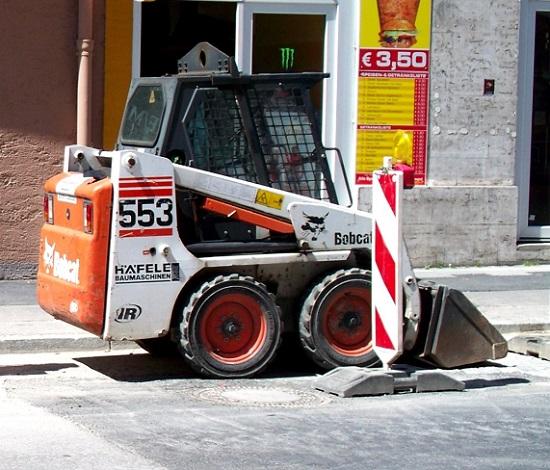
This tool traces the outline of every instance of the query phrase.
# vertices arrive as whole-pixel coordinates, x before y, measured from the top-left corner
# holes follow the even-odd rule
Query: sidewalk
[[[81,351],[106,350],[110,346],[106,342],[85,331],[64,322],[55,319],[46,313],[36,304],[35,281],[0,281],[0,353],[22,353],[29,352],[36,353],[80,350]],[[111,346],[117,349],[121,347],[130,348],[138,347],[132,342],[113,342]]]
[[[466,295],[502,334],[510,338],[520,333],[535,332],[550,332],[550,264],[537,266],[516,266],[469,268],[415,269],[418,279],[429,280],[463,291]],[[66,323],[56,320],[44,312],[36,305],[34,281],[0,281],[0,353],[45,352],[80,350],[104,350],[109,346],[98,338]],[[114,342],[113,348],[134,348],[134,342]]]
[[[462,291],[491,323],[504,335],[508,337],[521,332],[542,331],[550,331],[550,265],[524,266],[513,266],[466,268],[415,269],[415,273],[418,278],[430,280]]]

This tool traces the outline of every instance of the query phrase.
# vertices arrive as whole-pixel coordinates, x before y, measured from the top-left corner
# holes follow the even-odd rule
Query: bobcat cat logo
[[[48,275],[53,270],[54,264],[54,260],[55,244],[54,242],[51,246],[48,242],[47,238],[46,237],[44,247],[43,260],[46,272]]]
[[[79,276],[80,259],[73,260],[68,258],[66,254],[62,254],[56,251],[56,243],[50,244],[46,238],[44,241],[44,251],[42,257],[46,274],[51,275],[59,279],[78,285],[80,285]]]
[[[306,219],[306,222],[300,227],[304,232],[304,237],[311,237],[311,241],[316,241],[319,235],[326,230],[325,223],[325,219],[329,214],[328,212],[322,217],[308,215],[304,213],[302,213]]]

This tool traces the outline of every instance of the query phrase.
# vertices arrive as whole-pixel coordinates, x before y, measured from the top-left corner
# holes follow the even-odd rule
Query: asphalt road
[[[161,362],[144,353],[125,354],[117,353],[97,353],[1,355],[0,363],[0,469],[49,469],[59,467],[81,469],[302,469],[306,468],[325,469],[456,469],[473,468],[547,469],[549,460],[548,427],[550,419],[550,362],[531,357],[514,355],[495,363],[449,372],[466,383],[465,392],[411,393],[374,397],[340,398],[314,390],[315,373],[299,364],[257,379],[224,381],[199,379],[184,368],[178,360]]]

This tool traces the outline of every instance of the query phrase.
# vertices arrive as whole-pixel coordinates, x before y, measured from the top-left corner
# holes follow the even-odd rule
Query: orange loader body
[[[63,194],[59,192],[60,184],[71,178],[72,173],[62,173],[49,179],[45,185],[46,198],[49,198],[51,221],[43,224],[41,231],[39,268],[37,278],[37,293],[40,306],[56,317],[99,336],[103,332],[107,273],[112,201],[112,184],[108,178],[97,180],[90,178],[83,179],[81,184],[74,187],[74,194]],[[89,234],[85,230],[85,204],[91,204],[92,209]]]

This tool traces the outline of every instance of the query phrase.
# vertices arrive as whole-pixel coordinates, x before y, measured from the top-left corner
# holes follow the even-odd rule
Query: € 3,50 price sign
[[[431,0],[363,0],[361,6],[361,32],[359,58],[357,107],[358,105],[356,184],[372,184],[372,172],[381,167],[385,156],[392,156],[395,161],[401,161],[412,166],[415,171],[415,185],[425,184],[428,115],[429,109],[429,77],[430,55],[429,46],[430,30]]]

